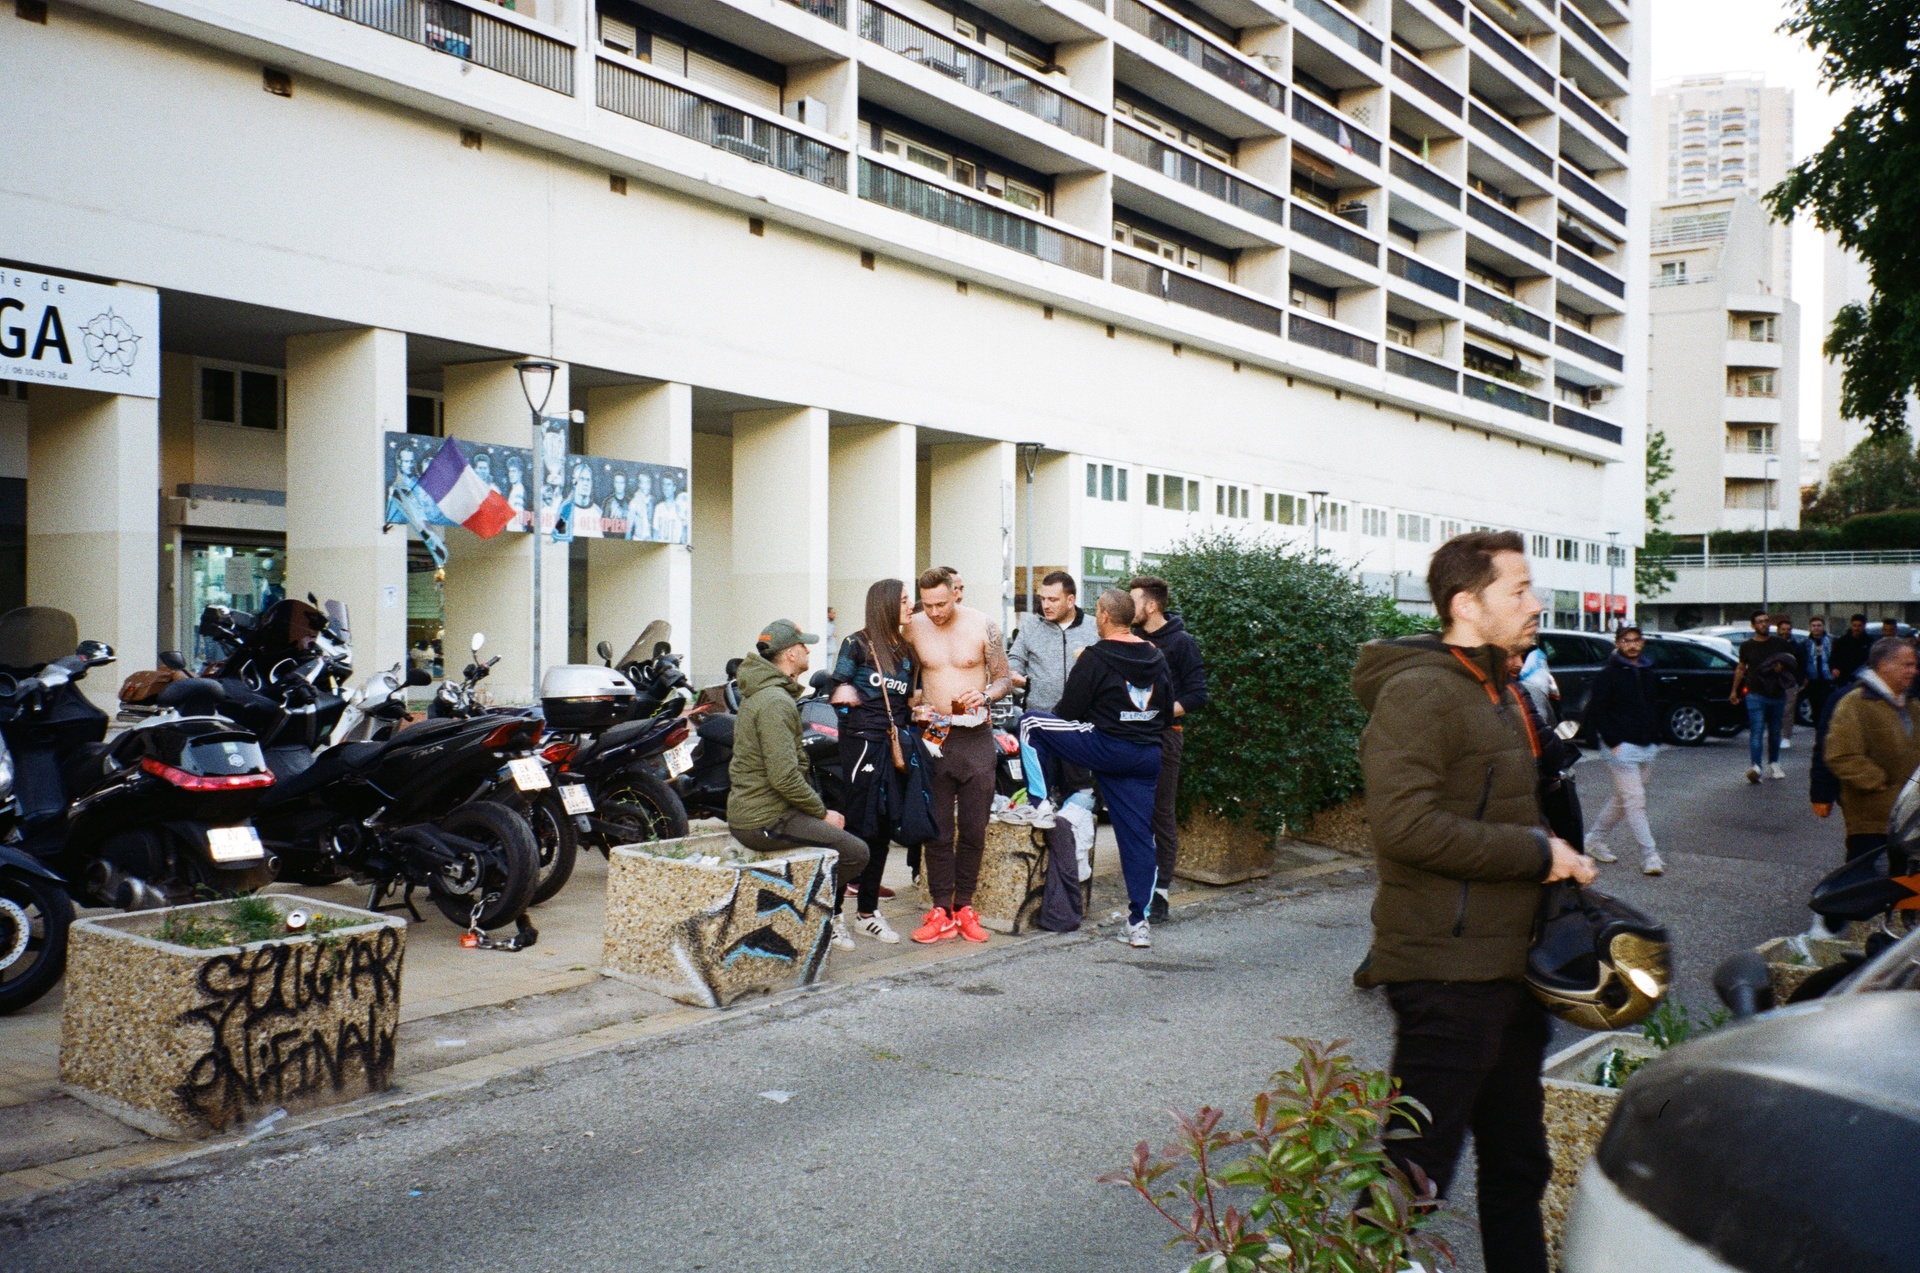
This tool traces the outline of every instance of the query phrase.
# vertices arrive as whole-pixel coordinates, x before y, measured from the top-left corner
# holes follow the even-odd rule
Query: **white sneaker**
[[[1600,863],[1613,863],[1618,861],[1617,857],[1604,843],[1589,839],[1586,844],[1584,850],[1587,856]]]
[[[1138,923],[1128,922],[1123,933],[1116,936],[1116,940],[1121,941],[1133,948],[1140,949],[1151,948],[1150,923],[1144,919]]]
[[[1028,821],[1034,828],[1049,829],[1056,825],[1056,812],[1055,807],[1050,800],[1043,799],[1037,806],[1033,806]]]
[[[876,914],[856,917],[854,927],[871,938],[885,944],[895,944],[901,939],[883,917]]]
[[[1758,766],[1750,766],[1746,772],[1746,779],[1751,784],[1757,784],[1761,781],[1762,773]]]
[[[832,921],[832,934],[831,943],[836,948],[844,950],[851,950],[855,948],[855,942],[843,916],[835,915]]]
[[[1792,746],[1790,738],[1782,738],[1780,741],[1780,750],[1791,750]]]
[[[1775,780],[1783,780],[1786,776],[1784,771],[1778,763],[1775,762],[1769,765],[1768,778]]]
[[[995,820],[1010,825],[1029,825],[1032,815],[1031,806],[1025,805],[1011,805],[994,815]]]
[[[1664,864],[1657,851],[1648,851],[1645,856],[1643,866],[1643,873],[1650,876],[1656,876],[1664,874]]]

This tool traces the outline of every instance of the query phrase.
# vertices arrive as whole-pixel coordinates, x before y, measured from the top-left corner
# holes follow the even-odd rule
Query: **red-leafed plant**
[[[1168,1246],[1190,1248],[1196,1256],[1188,1273],[1399,1273],[1416,1260],[1430,1269],[1453,1262],[1447,1243],[1424,1232],[1439,1204],[1423,1174],[1413,1181],[1387,1158],[1382,1141],[1396,1134],[1388,1120],[1427,1113],[1383,1072],[1362,1070],[1341,1050],[1347,1042],[1288,1038],[1300,1055],[1295,1065],[1272,1075],[1269,1089],[1254,1097],[1251,1127],[1223,1129],[1224,1111],[1206,1107],[1191,1115],[1174,1112],[1180,1138],[1155,1153],[1144,1140],[1136,1147],[1130,1168],[1099,1179],[1133,1188],[1180,1233]]]

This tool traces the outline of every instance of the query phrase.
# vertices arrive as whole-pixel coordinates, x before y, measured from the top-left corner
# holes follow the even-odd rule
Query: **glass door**
[[[285,546],[276,544],[243,544],[188,539],[183,545],[181,607],[177,622],[181,649],[195,669],[224,656],[225,650],[197,633],[199,618],[206,605],[223,605],[255,615],[285,597]]]

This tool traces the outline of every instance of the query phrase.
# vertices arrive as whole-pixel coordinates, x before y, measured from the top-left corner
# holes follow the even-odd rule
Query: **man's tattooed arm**
[[[986,648],[986,668],[989,682],[984,691],[985,698],[990,702],[1002,700],[1011,690],[1012,686],[1010,665],[1007,656],[1004,639],[998,625],[989,621]]]

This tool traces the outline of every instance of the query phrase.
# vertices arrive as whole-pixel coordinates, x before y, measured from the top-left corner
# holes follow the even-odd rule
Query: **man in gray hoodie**
[[[1015,686],[1026,688],[1025,709],[1051,712],[1061,697],[1069,672],[1080,653],[1099,639],[1094,619],[1077,606],[1077,589],[1072,575],[1058,570],[1044,576],[1037,595],[1042,614],[1021,624],[1008,656]]]

